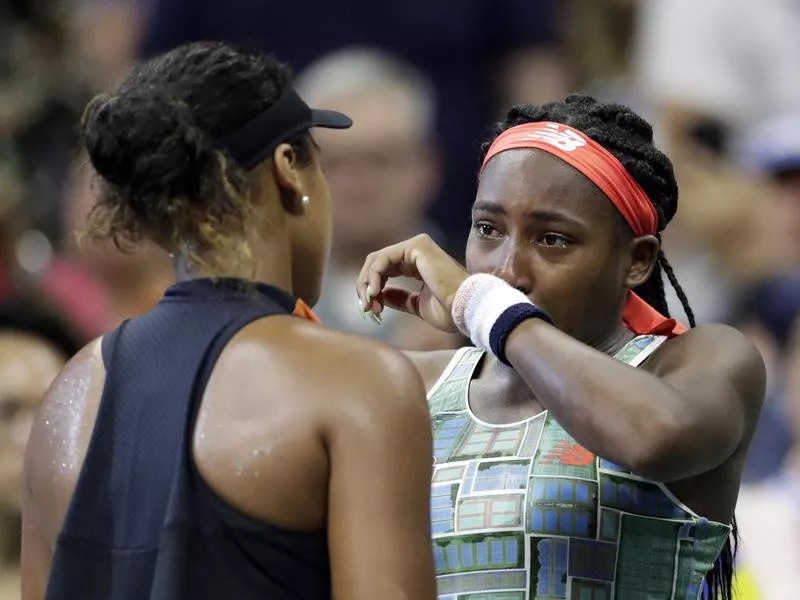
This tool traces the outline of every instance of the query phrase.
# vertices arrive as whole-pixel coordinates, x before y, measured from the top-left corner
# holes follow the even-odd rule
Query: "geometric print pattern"
[[[682,507],[662,485],[643,479],[595,455],[578,444],[546,411],[523,422],[507,425],[489,425],[475,420],[467,408],[467,393],[474,370],[484,353],[471,347],[460,352],[448,375],[429,395],[435,458],[431,498],[431,518],[439,600],[697,600],[702,589],[704,576],[712,566],[730,532],[729,526],[704,520]],[[659,338],[641,335],[621,350],[615,357],[629,363]]]

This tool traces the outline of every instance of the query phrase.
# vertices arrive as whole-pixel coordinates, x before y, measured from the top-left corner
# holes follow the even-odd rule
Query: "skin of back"
[[[257,321],[240,331],[222,353],[208,383],[194,434],[194,456],[199,470],[212,489],[241,512],[266,523],[292,531],[328,531],[335,598],[431,598],[435,597],[430,540],[429,485],[431,474],[430,430],[423,386],[411,363],[393,350],[378,343],[334,332],[292,317],[273,317]],[[44,597],[54,544],[67,510],[91,436],[105,377],[99,342],[95,340],[73,359],[50,389],[34,426],[26,460],[23,537],[23,599],[34,600]]]

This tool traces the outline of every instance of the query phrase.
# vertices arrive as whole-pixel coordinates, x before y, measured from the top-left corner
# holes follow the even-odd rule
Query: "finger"
[[[370,302],[369,313],[371,317],[377,317],[376,323],[380,324],[381,320],[381,315],[383,311],[384,307],[384,301],[382,293],[381,293],[376,296],[371,298]]]
[[[375,312],[378,307],[378,303],[376,301],[380,296],[387,278],[384,274],[390,269],[391,265],[388,258],[383,257],[376,261],[367,276],[367,280],[368,286],[366,292],[367,309]]]
[[[383,288],[389,278],[403,276],[416,273],[416,269],[410,268],[402,262],[403,254],[394,252],[389,248],[369,256],[362,268],[357,286],[357,292],[362,301],[365,310],[371,310],[375,309],[374,300],[379,299]]]
[[[385,255],[384,251],[380,251],[371,253],[367,256],[358,276],[356,283],[356,290],[362,310],[367,310],[370,306],[372,298],[378,295],[380,286],[375,290],[371,290],[371,275],[376,268],[379,272],[383,266],[385,269]]]
[[[419,304],[420,296],[418,292],[394,286],[386,286],[382,292],[382,300],[384,305],[389,308],[417,316],[419,316]]]
[[[411,239],[369,254],[365,260],[359,275],[356,286],[358,295],[364,309],[370,311],[373,307],[372,300],[380,297],[381,291],[390,277],[404,276],[420,279],[420,275],[409,248],[415,241]]]

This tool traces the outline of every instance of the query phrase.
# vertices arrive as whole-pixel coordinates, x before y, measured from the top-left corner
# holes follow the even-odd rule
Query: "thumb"
[[[384,305],[393,309],[417,316],[419,316],[419,301],[420,297],[419,293],[395,286],[386,286],[382,292],[382,298]]]

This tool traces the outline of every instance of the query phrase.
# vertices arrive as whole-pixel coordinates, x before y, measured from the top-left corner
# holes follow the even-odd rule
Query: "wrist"
[[[476,347],[491,352],[507,365],[505,346],[509,336],[521,322],[533,318],[537,318],[552,324],[552,320],[547,313],[536,306],[521,292],[497,277],[487,274],[476,274],[467,278],[461,285],[456,293],[452,308],[452,316],[457,328],[472,340]]]

